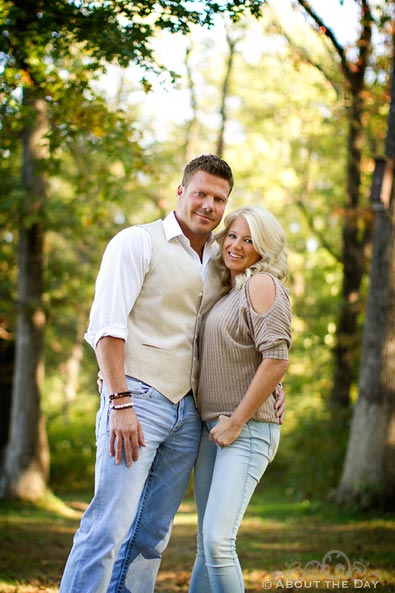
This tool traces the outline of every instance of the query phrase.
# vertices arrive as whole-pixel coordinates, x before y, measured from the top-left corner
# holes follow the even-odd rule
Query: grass
[[[280,449],[275,462],[268,470],[250,505],[238,538],[238,552],[244,573],[246,592],[291,590],[316,591],[373,589],[386,593],[395,593],[395,514],[348,512],[337,509],[327,499],[338,483],[348,435],[348,418],[334,419],[324,401],[313,395],[304,393],[299,397],[290,397]],[[95,448],[93,427],[98,398],[88,394],[75,400],[67,418],[59,412],[61,401],[48,402],[48,433],[51,451],[51,482],[60,498],[49,497],[39,505],[0,502],[0,593],[55,593],[83,510],[90,499],[91,492],[81,492],[92,488],[93,481]],[[184,500],[176,519],[172,537],[164,556],[156,587],[156,593],[187,593],[195,552],[196,513],[191,495]],[[53,389],[50,394],[57,394],[59,390]]]
[[[267,487],[260,486],[250,505],[238,538],[238,551],[246,582],[246,593],[268,590],[280,591],[285,589],[313,591],[374,589],[386,593],[395,592],[395,514],[345,512],[337,509],[328,502],[315,502],[291,499],[280,486],[271,484],[271,475]],[[63,496],[63,500],[51,497],[39,504],[0,502],[0,514],[1,552],[0,557],[0,593],[55,593],[82,512],[90,497],[90,493]],[[176,518],[172,538],[164,556],[156,588],[157,593],[186,593],[195,552],[195,538],[196,518],[193,500],[186,497]]]

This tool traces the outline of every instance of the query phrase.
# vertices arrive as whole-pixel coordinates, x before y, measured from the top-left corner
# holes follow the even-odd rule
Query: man
[[[146,225],[124,229],[112,239],[106,249],[97,280],[95,297],[86,338],[95,350],[103,382],[102,400],[96,424],[97,452],[94,496],[81,521],[63,576],[59,593],[152,593],[162,554],[170,536],[173,519],[185,492],[200,440],[201,426],[194,400],[197,366],[195,347],[200,318],[217,301],[223,290],[211,258],[215,253],[212,232],[221,221],[233,184],[232,171],[227,163],[215,155],[200,155],[186,166],[181,184],[177,187],[177,207],[165,219]]]

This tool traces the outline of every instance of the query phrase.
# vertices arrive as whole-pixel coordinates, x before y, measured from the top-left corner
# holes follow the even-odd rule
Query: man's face
[[[221,220],[225,210],[231,189],[228,181],[200,170],[198,170],[190,179],[186,186],[180,185],[177,190],[177,198],[176,217],[185,235],[190,239],[191,243],[194,239],[205,241],[213,229],[217,227]]]

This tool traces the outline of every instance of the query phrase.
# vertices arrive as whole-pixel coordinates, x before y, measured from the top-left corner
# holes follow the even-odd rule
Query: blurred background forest
[[[0,154],[0,383],[2,472],[0,494],[4,498],[39,500],[48,489],[61,496],[70,490],[92,490],[95,452],[94,421],[98,403],[95,356],[84,339],[100,258],[109,239],[124,227],[162,217],[175,205],[175,192],[187,160],[209,151],[223,156],[231,166],[236,180],[228,209],[248,204],[262,204],[274,212],[285,228],[288,242],[294,341],[285,386],[287,408],[281,447],[270,474],[288,496],[301,500],[328,499],[368,507],[377,503],[394,508],[395,379],[393,183],[394,135],[390,111],[394,44],[394,2],[390,0],[201,2],[23,2],[0,0]]]

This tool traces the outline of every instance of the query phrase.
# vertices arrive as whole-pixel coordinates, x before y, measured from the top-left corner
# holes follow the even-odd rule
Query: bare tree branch
[[[341,90],[341,86],[336,83],[333,78],[320,63],[313,59],[309,52],[303,47],[296,43],[288,34],[285,29],[273,13],[272,17],[273,21],[273,26],[274,30],[285,38],[290,46],[297,54],[303,61],[309,64],[319,71],[329,83],[335,92],[337,97],[341,98],[342,94]]]
[[[333,247],[327,240],[325,235],[316,229],[314,222],[314,213],[311,208],[306,206],[305,200],[304,200],[302,195],[296,197],[295,202],[298,207],[303,215],[309,228],[314,234],[318,239],[320,244],[337,262],[342,263],[342,259],[341,255],[334,251]]]
[[[362,28],[358,43],[358,58],[354,63],[350,63],[347,58],[345,48],[340,44],[331,28],[330,29],[315,11],[307,0],[295,0],[314,21],[322,33],[330,40],[340,59],[341,65],[345,78],[349,82],[363,84],[364,76],[367,65],[367,58],[370,52],[372,33],[372,22],[374,21],[368,0],[361,0],[361,7],[362,16],[361,20]]]
[[[313,9],[309,2],[305,0],[296,0],[298,4],[302,7],[313,20],[316,24],[321,32],[322,32],[329,38],[333,45],[336,51],[340,58],[343,70],[348,76],[350,73],[349,65],[346,56],[345,51],[341,44],[338,41],[335,35],[331,29],[330,29]]]

